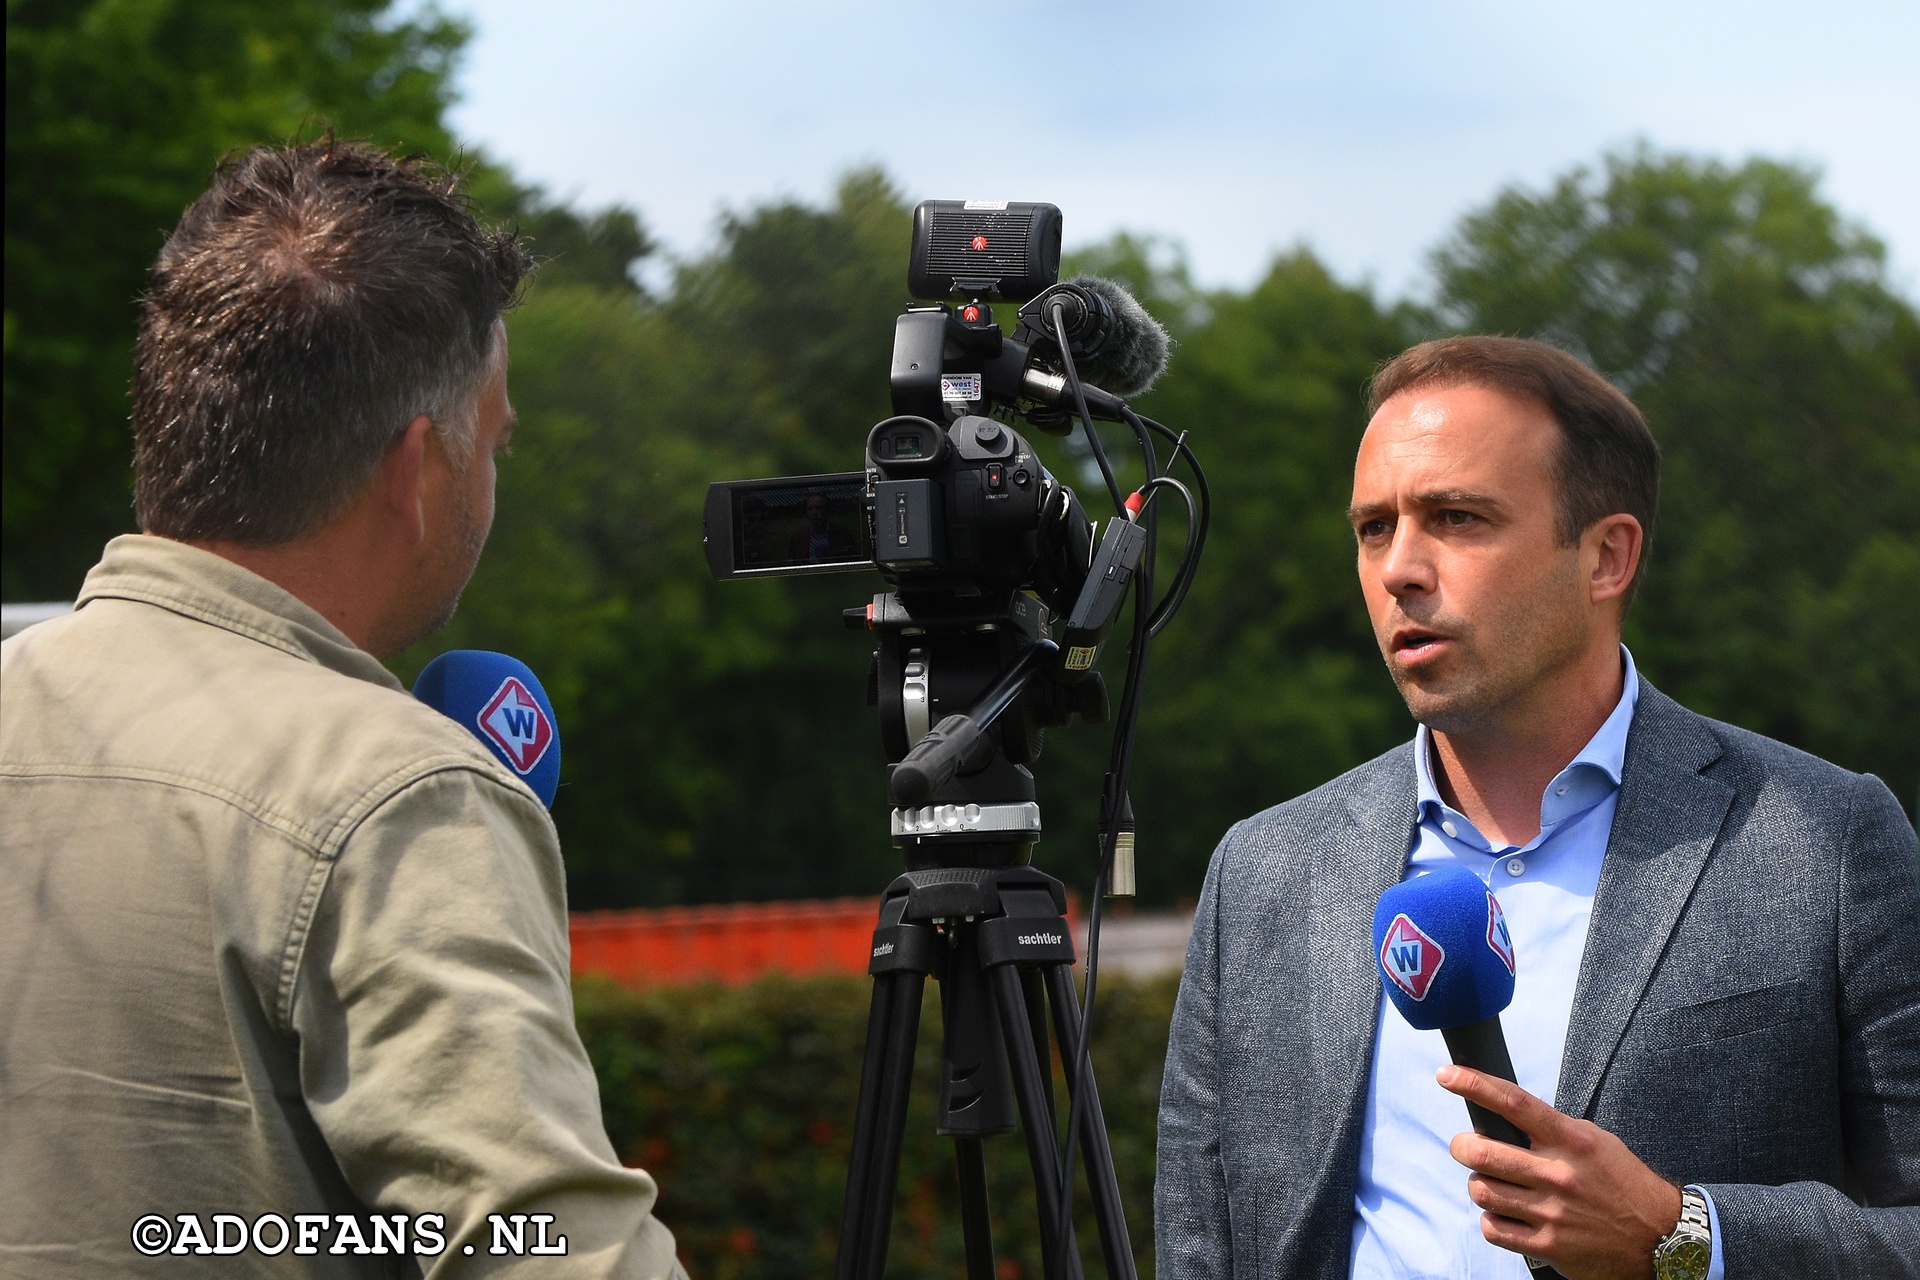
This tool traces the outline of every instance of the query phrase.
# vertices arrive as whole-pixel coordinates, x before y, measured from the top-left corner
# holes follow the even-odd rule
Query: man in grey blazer
[[[1632,403],[1579,361],[1541,343],[1468,337],[1417,346],[1381,370],[1357,464],[1352,508],[1361,583],[1387,665],[1420,727],[1415,741],[1231,829],[1206,876],[1175,1016],[1163,1087],[1155,1212],[1161,1280],[1219,1277],[1527,1276],[1529,1257],[1570,1277],[1657,1276],[1660,1280],[1920,1276],[1920,861],[1914,830],[1884,784],[1686,710],[1639,678],[1618,639],[1654,522],[1659,453]],[[1475,871],[1498,895],[1514,933],[1516,997],[1503,1019],[1518,1085],[1448,1065],[1438,1034],[1412,1031],[1382,1000],[1370,924],[1378,895],[1404,878],[1453,862]],[[1470,1133],[1463,1097],[1510,1118],[1531,1136],[1528,1150]]]

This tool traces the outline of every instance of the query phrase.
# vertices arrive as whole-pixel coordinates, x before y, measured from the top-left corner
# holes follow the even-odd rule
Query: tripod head
[[[844,611],[846,625],[872,632],[877,641],[870,672],[869,702],[877,708],[890,767],[891,835],[910,868],[1014,866],[1027,863],[1041,827],[1031,771],[1047,730],[1077,717],[1096,724],[1108,716],[1106,688],[1097,672],[1061,679],[1048,610],[1034,595],[1015,590],[995,609],[981,609],[979,601],[882,593],[866,606]]]

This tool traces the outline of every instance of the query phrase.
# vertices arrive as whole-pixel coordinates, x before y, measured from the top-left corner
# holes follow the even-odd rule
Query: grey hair
[[[480,401],[491,378],[505,360],[505,345],[497,329],[493,331],[480,361],[472,362],[464,358],[453,360],[421,387],[413,402],[418,406],[401,420],[400,431],[417,416],[427,416],[457,472],[463,473],[473,458],[477,438]],[[366,479],[379,464],[376,460]]]

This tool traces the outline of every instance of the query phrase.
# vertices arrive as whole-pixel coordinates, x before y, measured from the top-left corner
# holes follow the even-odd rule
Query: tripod
[[[883,894],[869,971],[875,978],[835,1275],[837,1280],[882,1280],[925,981],[930,974],[942,982],[944,1047],[938,1132],[954,1139],[968,1280],[996,1280],[982,1138],[1014,1129],[1016,1105],[1034,1179],[1046,1280],[1079,1280],[1082,1272],[1073,1223],[1061,1219],[1062,1158],[1055,1132],[1047,1014],[1064,1063],[1078,1060],[1081,1026],[1071,969],[1074,953],[1061,882],[1027,865],[908,870]],[[1108,1275],[1113,1280],[1134,1280],[1136,1273],[1104,1121],[1090,1066],[1076,1087],[1086,1090],[1081,1146]],[[895,825],[921,823],[934,829],[1038,823],[1038,805],[941,806],[895,813]]]

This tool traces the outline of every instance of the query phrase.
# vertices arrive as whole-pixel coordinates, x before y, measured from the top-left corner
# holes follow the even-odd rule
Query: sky
[[[664,5],[640,0],[441,0],[475,25],[453,121],[463,137],[564,199],[635,207],[672,258],[710,248],[719,215],[781,197],[824,202],[848,167],[878,163],[910,198],[1044,199],[1063,208],[1069,248],[1129,229],[1180,246],[1202,284],[1246,288],[1277,253],[1305,243],[1347,280],[1368,281],[1391,297],[1425,291],[1427,254],[1460,218],[1509,184],[1532,187],[1637,142],[1735,162],[1756,154],[1815,166],[1826,197],[1888,244],[1896,286],[1920,297],[1920,9],[1917,0],[1518,2],[1514,0],[1366,0],[1349,4],[990,0],[967,3],[693,0]]]

